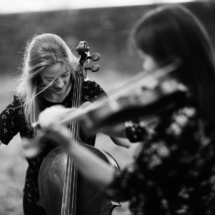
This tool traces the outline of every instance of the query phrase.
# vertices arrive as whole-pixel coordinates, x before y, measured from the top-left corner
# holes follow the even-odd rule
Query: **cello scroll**
[[[89,65],[89,63],[90,60],[94,61],[98,61],[100,58],[100,54],[98,53],[92,53],[94,54],[90,55],[90,48],[87,43],[86,41],[80,41],[78,47],[77,45],[76,50],[79,56],[80,56],[79,59],[79,63],[82,68],[86,61]],[[97,72],[99,69],[100,68],[98,64],[94,64],[96,65],[86,66],[85,65],[85,70],[89,70],[93,72]],[[85,77],[86,79],[86,76]]]

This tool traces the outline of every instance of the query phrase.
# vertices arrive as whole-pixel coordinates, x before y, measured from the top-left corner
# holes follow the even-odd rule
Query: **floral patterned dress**
[[[143,123],[135,123],[129,122],[126,127],[128,135],[132,142],[143,140],[139,153],[134,162],[126,167],[121,174],[116,173],[113,182],[108,187],[106,191],[107,195],[113,199],[120,201],[130,201],[130,209],[132,214],[145,215],[215,215],[215,128],[211,124],[203,115],[196,105],[188,102],[187,104],[178,107],[168,113],[163,114],[156,118],[153,126],[145,127]]]
[[[14,136],[19,132],[21,137],[26,137],[30,139],[34,137],[33,130],[29,129],[26,123],[24,115],[21,101],[14,95],[14,101],[10,104],[7,107],[0,115],[0,140],[2,143],[7,145]],[[48,141],[44,140],[42,144],[42,152],[36,157],[31,159],[27,159],[29,165],[27,170],[24,191],[24,197],[30,202],[36,205],[39,199],[38,182],[38,177],[40,166],[43,160],[47,155],[50,151],[57,147],[55,143]],[[92,101],[106,96],[104,90],[96,83],[92,81],[86,80],[83,83],[81,99],[82,104],[88,101]],[[59,103],[53,103],[46,100],[42,97],[40,99],[40,109],[43,110],[48,107],[55,105],[62,105],[66,107],[71,107],[73,94],[73,86],[70,92],[63,102]],[[95,145],[95,136],[89,136],[85,134],[83,130],[81,130],[80,133],[82,141],[87,144],[91,145]]]

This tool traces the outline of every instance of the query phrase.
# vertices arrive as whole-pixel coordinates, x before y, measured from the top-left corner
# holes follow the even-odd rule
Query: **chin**
[[[65,88],[60,89],[62,90],[52,89],[52,93],[53,92],[56,94],[61,94],[65,93]]]

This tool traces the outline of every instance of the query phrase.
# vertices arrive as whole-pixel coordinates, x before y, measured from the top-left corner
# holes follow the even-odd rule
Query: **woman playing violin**
[[[120,175],[80,145],[71,145],[64,127],[54,123],[44,129],[44,133],[52,139],[65,145],[82,173],[101,188],[110,198],[120,201],[129,200],[132,214],[156,215],[174,215],[178,214],[189,215],[215,214],[215,115],[215,74],[214,51],[208,35],[202,24],[192,12],[180,5],[160,6],[148,12],[138,21],[133,30],[132,35],[133,40],[143,60],[143,70],[152,71],[168,63],[178,59],[182,62],[177,70],[170,74],[171,78],[184,85],[188,90],[185,101],[175,101],[177,105],[173,108],[156,115],[155,124],[147,126],[142,123],[126,123],[126,127],[119,130],[133,142],[143,140],[140,152],[134,162],[125,168]],[[41,122],[48,113],[48,109],[40,118]],[[110,128],[104,132],[111,133],[115,131]],[[146,116],[143,110],[142,116]]]
[[[78,61],[64,41],[59,36],[52,34],[42,34],[32,37],[31,40],[27,43],[24,56],[23,65],[21,70],[22,74],[17,88],[17,92],[12,103],[8,105],[6,109],[1,113],[0,128],[0,139],[3,144],[8,144],[13,137],[19,132],[22,138],[23,136],[32,140],[37,130],[30,125],[37,120],[39,113],[48,107],[55,105],[61,105],[65,107],[71,107],[73,99],[74,81],[75,73],[78,68]],[[46,139],[42,144],[41,151],[38,155],[27,159],[29,165],[27,170],[26,177],[23,202],[25,215],[45,215],[45,211],[42,207],[37,205],[39,199],[38,184],[38,176],[41,163],[48,153],[57,146],[57,145],[52,142],[47,143]],[[86,79],[83,83],[81,91],[81,104],[93,100],[99,99],[106,96],[104,90],[96,83]],[[95,135],[85,135],[83,129],[81,131],[81,138],[86,144],[93,145],[95,144]]]

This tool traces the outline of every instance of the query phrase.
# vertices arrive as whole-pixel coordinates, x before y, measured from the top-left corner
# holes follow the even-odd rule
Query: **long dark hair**
[[[158,62],[170,61],[174,61],[174,59],[181,59],[182,65],[176,74],[178,79],[183,83],[188,86],[192,93],[194,98],[203,112],[207,117],[210,120],[215,124],[215,62],[213,46],[205,29],[202,24],[194,14],[183,6],[177,5],[169,5],[167,6],[162,6],[150,11],[139,20],[133,30],[132,35],[133,41],[137,47],[137,48],[150,55]]]

